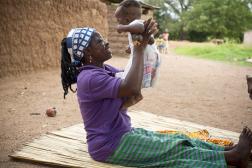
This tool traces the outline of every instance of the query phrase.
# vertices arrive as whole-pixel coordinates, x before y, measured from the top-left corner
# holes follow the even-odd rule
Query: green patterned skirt
[[[119,145],[116,150],[106,161],[106,162],[119,165],[133,167],[154,167],[189,168],[226,168],[227,166],[223,152],[224,148],[220,146],[210,143],[195,139],[192,139],[182,134],[163,134],[138,128],[134,128],[133,130],[123,136]]]

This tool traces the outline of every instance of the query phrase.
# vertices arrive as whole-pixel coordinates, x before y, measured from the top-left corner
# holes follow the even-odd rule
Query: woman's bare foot
[[[247,168],[248,163],[251,152],[252,146],[252,131],[247,127],[245,127],[242,132],[239,138],[239,142],[238,143],[230,152],[232,156],[231,157],[231,163],[232,161],[234,165],[239,167],[240,168]]]
[[[232,146],[226,146],[224,149],[224,151],[229,151],[233,149],[238,145],[236,144]],[[249,160],[252,161],[252,152],[250,152]]]

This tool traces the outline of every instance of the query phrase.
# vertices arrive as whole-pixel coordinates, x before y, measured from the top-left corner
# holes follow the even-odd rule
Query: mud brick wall
[[[106,39],[108,35],[108,31],[107,8],[106,4],[98,0],[0,0],[0,18],[1,22],[0,29],[0,40],[1,38],[0,47],[0,77],[3,77],[12,74],[16,75],[25,72],[34,71],[40,69],[47,69],[53,67],[59,67],[60,63],[60,43],[63,37],[67,35],[68,31],[73,27],[82,27],[86,26],[95,27]]]

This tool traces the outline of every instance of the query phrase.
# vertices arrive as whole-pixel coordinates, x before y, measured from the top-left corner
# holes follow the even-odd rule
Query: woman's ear
[[[84,55],[89,56],[91,55],[91,51],[90,46],[88,47],[84,50]]]

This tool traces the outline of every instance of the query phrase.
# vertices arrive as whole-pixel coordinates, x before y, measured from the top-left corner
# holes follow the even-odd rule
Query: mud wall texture
[[[34,71],[38,69],[47,69],[53,67],[59,67],[60,63],[60,43],[62,38],[66,36],[69,30],[73,27],[82,27],[86,26],[95,27],[106,39],[108,35],[107,5],[99,0],[0,0],[0,18],[1,22],[0,29],[0,37],[1,41],[0,46],[0,78],[12,74],[16,75],[25,72]]]

